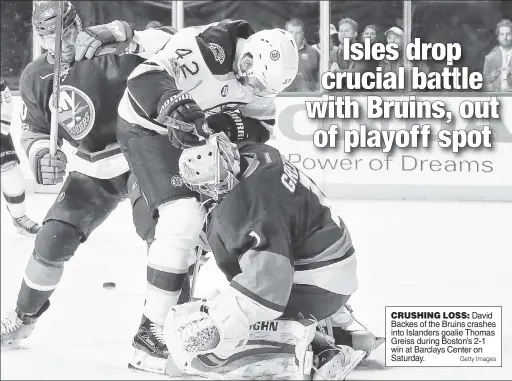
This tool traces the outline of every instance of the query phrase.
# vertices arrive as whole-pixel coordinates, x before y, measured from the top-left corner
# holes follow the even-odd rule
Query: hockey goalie
[[[241,378],[324,379],[341,380],[373,349],[383,342],[368,332],[363,337],[353,336],[348,343],[343,334],[325,335],[319,326],[326,325],[334,326],[346,316],[345,304],[357,287],[355,252],[349,232],[342,219],[333,212],[327,200],[314,182],[283,158],[276,149],[265,144],[252,142],[231,143],[223,133],[211,135],[205,145],[183,150],[179,163],[180,175],[190,188],[211,199],[206,226],[206,238],[216,262],[209,261],[201,270],[199,278],[207,279],[211,287],[215,284],[216,291],[205,298],[172,308],[164,324],[164,337],[170,353],[166,372],[172,376],[184,374],[228,379]]]

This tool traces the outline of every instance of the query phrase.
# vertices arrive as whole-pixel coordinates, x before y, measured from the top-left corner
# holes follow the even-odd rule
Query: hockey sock
[[[25,187],[23,175],[20,166],[16,163],[15,165],[1,172],[1,185],[3,194],[8,206],[8,210],[13,218],[17,218],[25,216]]]
[[[50,297],[60,282],[64,269],[65,262],[74,255],[82,237],[82,233],[74,227],[68,224],[54,220],[48,220],[41,228],[38,233],[32,255],[27,265],[17,301],[17,310],[22,313],[34,314],[38,312],[44,304]]]

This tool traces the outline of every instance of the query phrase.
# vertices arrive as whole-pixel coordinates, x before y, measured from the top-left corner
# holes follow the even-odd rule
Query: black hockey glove
[[[246,117],[241,114],[240,110],[224,110],[223,112],[208,116],[206,120],[210,129],[215,133],[224,132],[233,144],[238,141],[247,140],[261,143],[265,143],[269,139],[270,135],[269,131],[256,119]]]
[[[160,101],[158,106],[159,114],[156,120],[167,127],[170,142],[177,148],[184,149],[205,144],[205,138],[208,138],[212,133],[207,124],[205,114],[188,93],[173,95],[172,92],[167,92]]]
[[[31,160],[31,168],[34,174],[37,184],[48,185],[54,185],[63,182],[66,172],[67,159],[65,153],[58,149],[55,156],[50,155],[50,148],[41,148],[36,152]]]

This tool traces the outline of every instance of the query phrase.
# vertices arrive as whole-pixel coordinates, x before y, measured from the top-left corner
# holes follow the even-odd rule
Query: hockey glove
[[[164,94],[158,105],[159,114],[156,120],[167,127],[170,142],[177,148],[184,149],[205,144],[205,138],[209,137],[212,132],[208,127],[205,114],[188,93],[172,94],[177,91],[171,91]]]
[[[215,133],[224,132],[231,142],[235,143],[235,142],[243,140],[248,140],[256,142],[264,143],[269,140],[270,135],[269,131],[257,120],[252,118],[244,117],[239,110],[224,110],[223,112],[208,116],[206,120],[210,129]]]
[[[48,148],[43,148],[36,152],[31,161],[31,166],[37,183],[44,185],[54,185],[63,182],[66,172],[67,158],[63,151],[57,150],[56,156],[51,156]]]
[[[133,30],[127,22],[117,20],[110,23],[101,25],[93,26],[86,29],[78,34],[75,45],[75,60],[90,59],[100,55],[117,52],[119,43],[132,40],[133,36]]]

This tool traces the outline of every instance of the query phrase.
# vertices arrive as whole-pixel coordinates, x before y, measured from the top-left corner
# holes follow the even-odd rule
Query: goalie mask
[[[237,181],[236,177],[240,171],[240,156],[237,148],[235,144],[231,143],[224,133],[218,133],[212,135],[207,141],[205,145],[190,148],[183,150],[179,160],[179,170],[185,184],[191,189],[195,191],[206,195],[216,200],[222,195],[227,193],[236,185]]]
[[[239,79],[243,80],[245,85],[253,88],[255,94],[259,96],[271,96],[276,95],[281,92],[290,85],[297,75],[299,62],[298,49],[293,37],[285,30],[276,28],[271,30],[264,30],[251,35],[247,40],[242,50],[237,65]]]
[[[55,55],[55,46],[57,19],[59,6],[58,1],[33,1],[32,23],[38,37],[42,46],[53,56]],[[75,7],[68,1],[64,2],[62,21],[62,62],[72,62],[74,59],[74,45],[78,34],[82,29],[81,21],[77,13]]]

